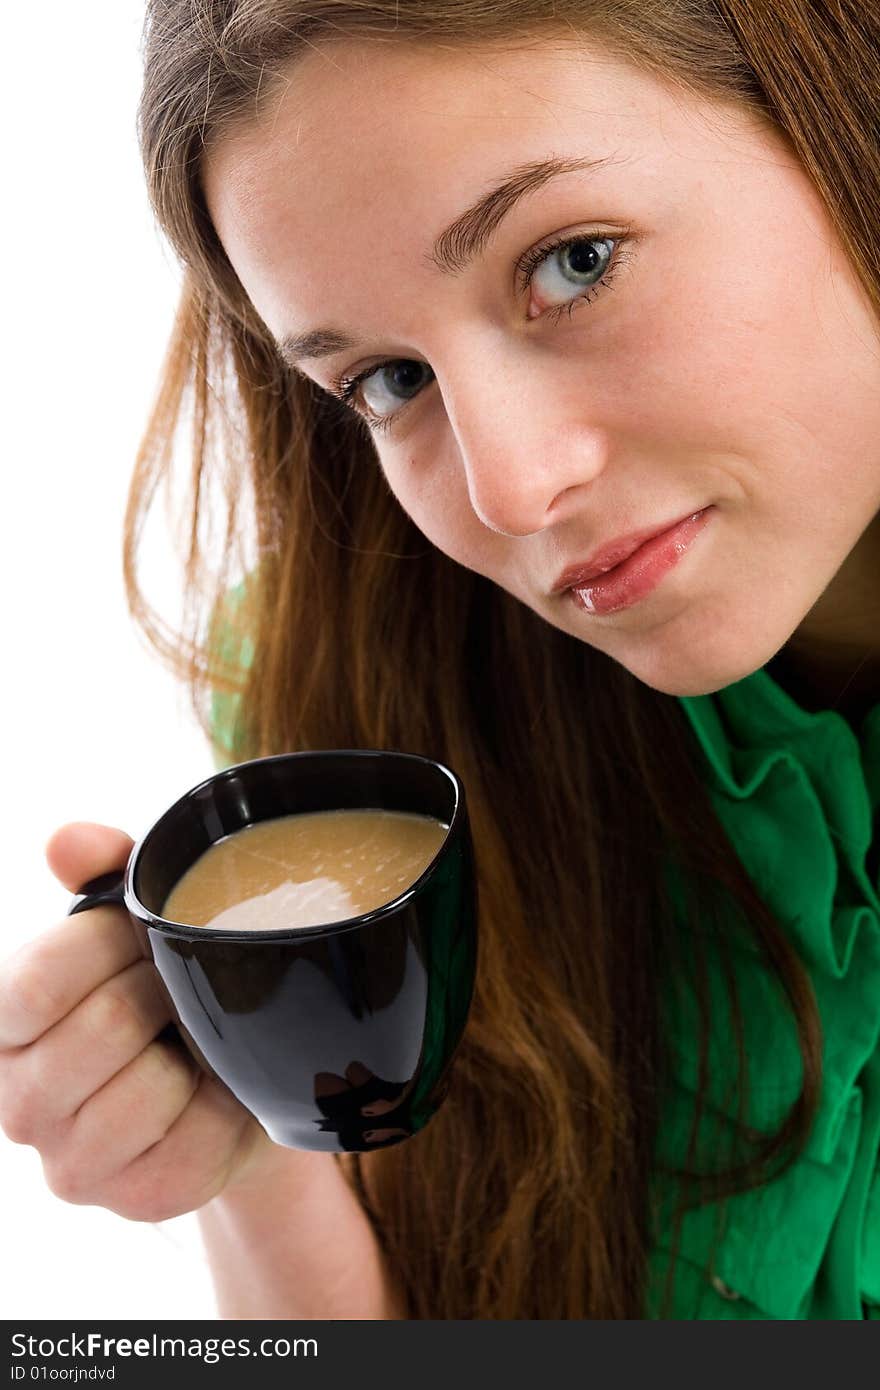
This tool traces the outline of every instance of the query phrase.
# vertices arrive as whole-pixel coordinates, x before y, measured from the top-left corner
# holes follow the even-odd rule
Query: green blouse
[[[863,721],[857,735],[838,712],[805,713],[764,668],[717,693],[680,699],[704,753],[709,790],[726,832],[759,891],[787,928],[813,980],[824,1031],[824,1075],[820,1107],[806,1150],[780,1177],[728,1201],[689,1211],[682,1222],[671,1305],[661,1304],[672,1245],[671,1186],[656,1178],[657,1227],[650,1254],[647,1316],[681,1319],[880,1319],[880,880],[866,868],[874,815],[880,805],[880,703]],[[756,954],[743,950],[737,960],[746,1042],[753,1077],[748,1119],[755,1128],[774,1131],[801,1087],[801,1063],[791,1016],[771,986]],[[658,1132],[657,1172],[683,1163],[697,1086],[696,1017],[682,1005],[670,1018],[674,1077]],[[736,1125],[727,1091],[736,1052],[724,1015],[725,989],[720,967],[709,982],[718,999],[710,1055],[707,1119],[716,1135]],[[213,701],[213,731],[219,767],[235,757],[236,698],[217,692]],[[220,627],[221,647],[227,659],[246,665],[253,659],[250,641]]]
[[[759,892],[785,926],[810,974],[824,1030],[824,1073],[819,1110],[805,1151],[780,1177],[729,1200],[722,1231],[716,1229],[717,1206],[693,1210],[684,1217],[670,1317],[685,1319],[880,1319],[880,884],[876,864],[869,870],[874,818],[880,806],[880,702],[854,730],[835,710],[807,713],[764,668],[747,677],[711,695],[679,698],[703,751],[710,795],[730,839]],[[745,1042],[754,1077],[747,1121],[765,1133],[774,1130],[801,1087],[801,1065],[791,1015],[771,989],[757,954],[743,950],[737,956],[737,976],[742,992]],[[669,1164],[683,1163],[696,1089],[696,1017],[683,1006],[672,1015],[673,1085],[660,1125],[657,1156]],[[720,971],[709,985],[718,992],[709,1069],[710,1121],[722,1127],[734,1124],[733,1107],[724,1091],[735,1063],[735,1044],[723,1016],[724,991]],[[649,1315],[656,1316],[669,1258],[671,1227],[660,1220],[651,1257]],[[660,1207],[667,1194],[657,1178]]]

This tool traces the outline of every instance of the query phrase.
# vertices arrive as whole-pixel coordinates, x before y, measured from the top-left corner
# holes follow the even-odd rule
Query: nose
[[[482,523],[496,534],[523,538],[554,525],[583,509],[590,485],[604,469],[608,450],[607,435],[598,418],[598,390],[578,390],[570,372],[539,370],[526,354],[516,367],[496,359],[488,368],[483,358],[479,371],[464,371],[446,386],[446,406],[466,478],[471,506]]]

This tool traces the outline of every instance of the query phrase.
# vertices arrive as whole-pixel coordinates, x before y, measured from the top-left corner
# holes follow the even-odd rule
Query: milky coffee
[[[342,920],[363,914],[395,899],[421,875],[441,847],[449,827],[433,817],[368,808],[280,816],[245,828],[211,845],[175,885],[162,908],[163,918],[182,924],[240,931],[300,928]]]

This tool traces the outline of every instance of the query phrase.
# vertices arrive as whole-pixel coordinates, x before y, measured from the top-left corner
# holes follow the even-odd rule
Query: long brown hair
[[[819,191],[854,266],[880,313],[880,155],[874,137],[880,21],[861,0],[815,5],[806,0],[509,0],[150,0],[145,31],[145,78],[138,123],[152,207],[184,266],[183,293],[153,413],[136,464],[126,521],[124,568],[132,613],[160,654],[186,679],[206,733],[211,690],[238,694],[235,758],[326,746],[398,748],[446,760],[464,778],[479,868],[481,955],[474,1003],[444,1107],[421,1135],[344,1166],[373,1220],[411,1318],[637,1318],[643,1316],[655,1138],[668,1070],[662,1002],[668,981],[691,988],[699,1004],[701,1077],[707,1084],[709,959],[721,960],[728,982],[744,1143],[737,1152],[703,1153],[699,1096],[678,1210],[764,1182],[802,1151],[818,1104],[823,1040],[806,969],[743,869],[714,814],[682,706],[429,545],[389,492],[362,424],[285,367],[229,263],[208,216],[200,182],[201,153],[251,114],[272,80],[314,42],[352,36],[380,42],[460,43],[579,35],[701,96],[741,103],[787,138]],[[733,953],[735,939],[760,952],[800,1044],[804,1082],[777,1134],[757,1136],[747,1128],[749,1076]],[[136,564],[145,519],[160,484],[175,473],[174,441],[183,429],[191,436],[183,621],[175,632],[151,608],[137,583]],[[251,659],[244,674],[212,637],[222,616]],[[675,862],[687,891],[685,921],[671,912],[665,869]],[[224,603],[235,564],[251,573],[242,605]]]

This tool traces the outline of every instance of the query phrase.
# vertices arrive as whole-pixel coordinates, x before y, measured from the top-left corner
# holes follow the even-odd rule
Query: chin
[[[660,644],[627,653],[627,659],[617,658],[638,680],[662,693],[678,697],[711,694],[746,678],[765,665],[780,650],[788,636],[769,638],[763,642],[756,641],[755,634],[739,634],[729,629],[720,641],[703,640],[672,651]]]

